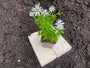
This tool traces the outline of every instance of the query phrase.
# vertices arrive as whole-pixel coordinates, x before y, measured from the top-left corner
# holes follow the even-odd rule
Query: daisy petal
[[[39,11],[37,14],[40,16],[40,15]]]
[[[39,8],[39,5],[37,4],[36,3],[35,8]]]
[[[59,31],[58,30],[54,32],[56,33],[55,34]]]
[[[35,12],[35,16],[37,16],[37,12]]]
[[[35,11],[36,10],[33,6],[32,9],[32,11]]]

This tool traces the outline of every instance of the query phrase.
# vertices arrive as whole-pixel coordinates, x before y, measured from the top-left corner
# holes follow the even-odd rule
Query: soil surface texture
[[[42,7],[45,9],[47,9],[52,5],[54,5],[56,7],[56,11],[54,12],[60,11],[62,15],[57,17],[61,19],[65,22],[65,28],[63,36],[69,43],[72,47],[72,50],[62,56],[54,61],[50,63],[44,67],[42,68],[90,68],[90,0],[0,0],[0,68],[41,68],[41,67],[35,54],[30,44],[27,36],[34,32],[38,31],[39,29],[35,23],[34,24],[34,19],[29,16],[29,11],[30,13],[31,7],[32,7],[36,4],[40,2]],[[16,61],[19,60],[20,60],[20,62]]]

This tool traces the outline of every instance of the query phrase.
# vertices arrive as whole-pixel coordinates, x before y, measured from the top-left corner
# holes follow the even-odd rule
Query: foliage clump
[[[57,16],[62,14],[59,12],[58,11],[55,15],[53,12],[55,11],[55,7],[54,6],[50,6],[49,10],[44,9],[39,5],[41,4],[37,4],[37,5],[34,6],[36,7],[32,7],[32,9],[30,13],[28,14],[33,17],[35,21],[35,24],[38,25],[39,29],[40,27],[40,31],[38,31],[38,33],[39,37],[41,35],[42,38],[43,36],[43,40],[47,39],[53,42],[57,42],[58,41],[58,37],[63,33],[65,32],[63,32],[64,28],[64,25],[63,27],[64,22],[61,21],[63,20],[58,19],[55,24],[55,27],[53,27],[53,24],[56,19]]]

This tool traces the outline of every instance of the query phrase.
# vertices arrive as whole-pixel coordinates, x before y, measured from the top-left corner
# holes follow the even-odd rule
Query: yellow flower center
[[[33,13],[30,14],[33,15]]]
[[[61,25],[60,21],[58,24]]]
[[[60,28],[57,29],[60,30]]]
[[[36,12],[39,12],[39,9],[36,9]]]
[[[53,10],[53,8],[50,9]]]
[[[44,15],[46,15],[46,12],[43,12]]]

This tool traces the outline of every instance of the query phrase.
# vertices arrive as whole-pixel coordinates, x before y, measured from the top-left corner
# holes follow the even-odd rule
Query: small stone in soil
[[[3,55],[0,55],[0,62],[1,64],[4,60],[4,59]]]
[[[18,59],[17,62],[18,62],[22,61]]]

